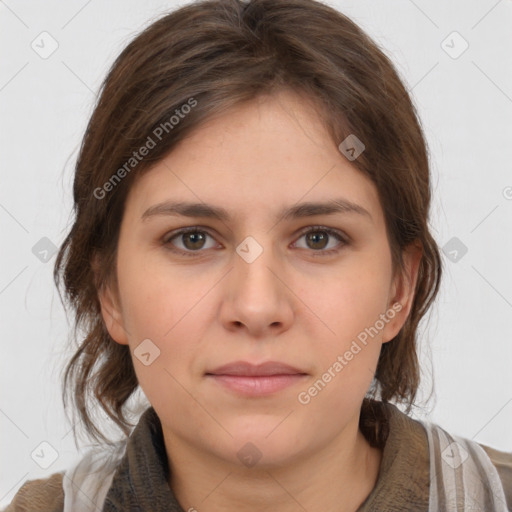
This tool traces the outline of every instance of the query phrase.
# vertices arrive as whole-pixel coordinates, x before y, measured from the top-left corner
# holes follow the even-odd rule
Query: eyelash
[[[332,255],[339,252],[344,246],[349,245],[348,237],[341,232],[337,230],[323,226],[311,226],[301,231],[298,239],[312,232],[324,232],[331,236],[333,236],[341,242],[341,247],[335,249],[321,250],[311,250],[313,257],[324,257]],[[183,234],[190,233],[205,233],[211,237],[214,238],[207,228],[206,230],[200,226],[192,226],[192,227],[180,229],[165,236],[162,242],[170,251],[189,257],[194,257],[199,253],[204,251],[200,249],[196,251],[185,251],[176,248],[172,245],[171,241]]]

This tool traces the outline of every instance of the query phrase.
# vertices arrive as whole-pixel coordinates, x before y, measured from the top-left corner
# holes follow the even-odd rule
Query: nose
[[[221,321],[226,329],[232,331],[245,331],[248,336],[261,338],[275,336],[286,330],[292,325],[294,313],[293,301],[296,300],[287,282],[286,273],[280,259],[276,257],[270,245],[257,242],[251,237],[246,245],[240,244],[233,258],[233,268],[226,277],[220,316]]]

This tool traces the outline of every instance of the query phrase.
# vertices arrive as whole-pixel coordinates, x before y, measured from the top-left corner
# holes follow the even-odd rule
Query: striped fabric
[[[421,421],[427,432],[430,457],[430,483],[429,512],[508,512],[503,486],[496,469],[482,447],[474,441],[458,437],[453,437],[439,426],[430,422]]]

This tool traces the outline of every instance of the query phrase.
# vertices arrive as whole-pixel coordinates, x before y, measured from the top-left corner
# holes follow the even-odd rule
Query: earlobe
[[[398,271],[394,279],[388,307],[389,317],[392,317],[386,326],[382,341],[385,342],[392,340],[399,332],[405,323],[409,315],[414,300],[419,268],[422,256],[422,248],[421,243],[417,242],[412,244],[403,250],[402,255],[404,270]]]

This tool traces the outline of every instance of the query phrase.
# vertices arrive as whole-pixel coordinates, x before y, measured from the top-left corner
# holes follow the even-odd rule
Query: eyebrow
[[[295,205],[291,207],[286,207],[276,215],[276,219],[282,219],[286,220],[310,217],[319,215],[348,214],[356,214],[367,217],[372,220],[371,214],[363,207],[344,198],[338,198],[323,202],[306,202]],[[204,203],[164,201],[148,208],[141,216],[141,220],[145,221],[152,217],[164,215],[173,216],[181,216],[199,218],[213,218],[222,221],[230,221],[232,216],[225,208]]]

